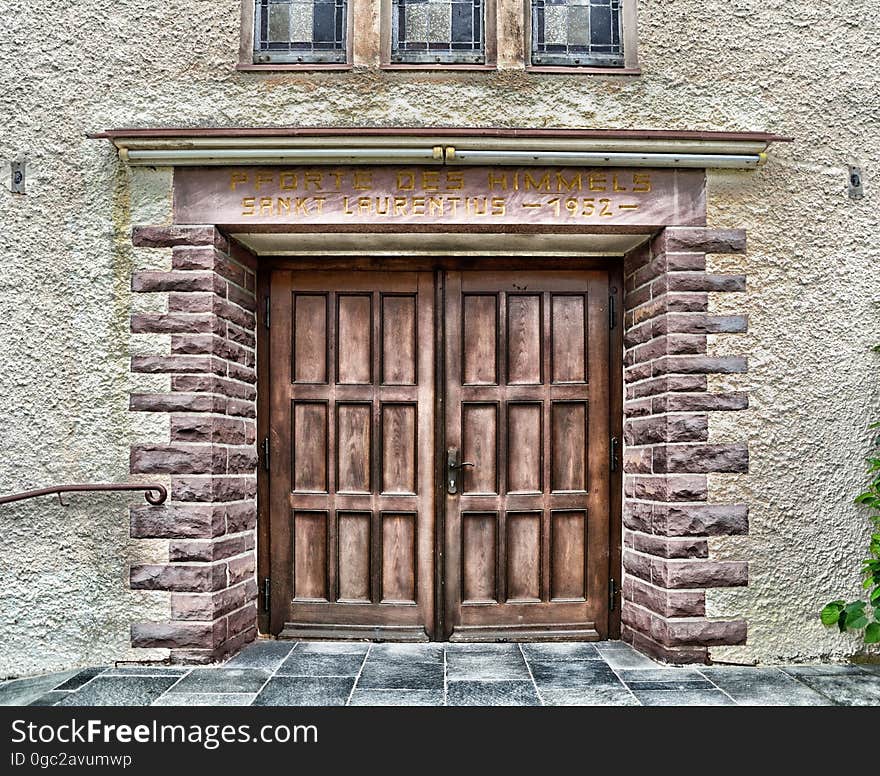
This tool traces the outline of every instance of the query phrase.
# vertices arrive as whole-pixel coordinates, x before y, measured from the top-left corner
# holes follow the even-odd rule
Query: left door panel
[[[277,270],[271,274],[270,349],[270,508],[272,597],[271,630],[285,637],[371,638],[395,640],[424,640],[433,637],[434,517],[433,469],[434,449],[434,287],[432,273],[306,272]]]

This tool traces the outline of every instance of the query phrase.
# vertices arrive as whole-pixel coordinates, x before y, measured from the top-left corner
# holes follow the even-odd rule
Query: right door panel
[[[446,636],[454,641],[563,638],[589,640],[607,637],[609,532],[608,279],[604,272],[449,272],[446,291],[446,445],[463,467],[446,471],[445,585]]]

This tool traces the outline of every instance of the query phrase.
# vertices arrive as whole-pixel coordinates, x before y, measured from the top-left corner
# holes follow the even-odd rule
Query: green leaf
[[[859,630],[866,627],[869,621],[863,614],[854,614],[847,617],[845,623],[847,629],[852,630]]]
[[[846,623],[847,616],[845,611],[841,611],[838,621],[838,627],[840,632],[842,633],[846,632],[847,628]]]
[[[842,609],[842,602],[834,602],[825,606],[820,613],[820,617],[823,624],[827,626],[831,626],[835,625],[840,617]]]
[[[844,607],[848,615],[858,613],[863,613],[866,606],[866,602],[861,600],[857,600],[848,604]]]
[[[874,622],[869,624],[865,630],[864,638],[865,644],[871,644],[880,643],[880,622]]]
[[[870,597],[870,602],[875,605],[880,599],[880,585],[871,592]]]

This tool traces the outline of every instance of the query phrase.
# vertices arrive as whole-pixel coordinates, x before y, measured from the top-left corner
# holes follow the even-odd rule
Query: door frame
[[[259,462],[257,473],[257,539],[258,627],[261,634],[277,634],[284,624],[273,622],[266,598],[265,580],[271,577],[271,540],[269,500],[269,473],[265,464],[263,441],[269,434],[271,372],[269,360],[270,325],[268,304],[271,272],[280,269],[307,271],[430,271],[434,273],[435,315],[434,338],[435,399],[434,410],[435,450],[433,470],[435,491],[434,592],[434,623],[426,623],[435,640],[446,632],[444,560],[443,555],[446,523],[445,474],[443,456],[445,449],[445,326],[442,317],[445,312],[445,271],[594,270],[607,271],[612,302],[609,324],[609,425],[611,436],[618,439],[616,468],[609,473],[609,571],[617,591],[608,609],[608,636],[612,639],[620,638],[622,552],[623,454],[623,296],[623,257],[514,257],[476,256],[379,257],[259,257],[257,277],[257,444]]]

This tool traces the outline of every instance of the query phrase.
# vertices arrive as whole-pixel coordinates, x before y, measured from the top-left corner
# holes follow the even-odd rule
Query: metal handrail
[[[59,502],[62,506],[67,506],[61,497],[63,493],[113,491],[144,491],[145,500],[152,505],[160,505],[166,501],[168,494],[166,487],[162,485],[153,483],[141,484],[109,484],[77,484],[56,486],[23,492],[7,496],[0,497],[0,505],[11,503],[42,496],[57,494]]]

